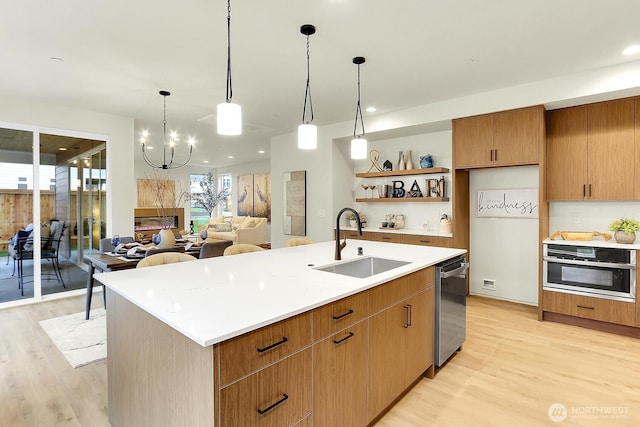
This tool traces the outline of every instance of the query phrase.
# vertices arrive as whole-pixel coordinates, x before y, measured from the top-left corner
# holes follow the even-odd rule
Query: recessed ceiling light
[[[60,146],[59,151],[67,151],[67,148],[65,147],[61,147]]]
[[[370,106],[366,108],[366,112],[367,112],[371,113],[376,111],[376,108],[372,106]]]
[[[259,154],[263,154],[266,152],[263,150],[259,150],[258,152]]]
[[[231,155],[227,157],[230,159],[233,159],[234,157],[235,156]]]
[[[152,150],[155,148],[152,146],[146,146],[146,148],[144,149]]]
[[[640,53],[640,45],[633,45],[624,49],[622,53],[623,55],[628,56],[634,55],[638,53]]]
[[[208,160],[204,160],[205,165],[206,164],[210,162]]]
[[[54,61],[64,62],[64,59],[63,59],[59,57],[51,57],[50,59]]]

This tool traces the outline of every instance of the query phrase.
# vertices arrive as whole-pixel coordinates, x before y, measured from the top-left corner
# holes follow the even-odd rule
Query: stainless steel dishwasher
[[[435,296],[435,323],[434,346],[435,365],[439,367],[447,361],[456,351],[460,349],[466,338],[466,316],[467,270],[469,266],[464,256],[459,256],[448,260],[436,265]]]

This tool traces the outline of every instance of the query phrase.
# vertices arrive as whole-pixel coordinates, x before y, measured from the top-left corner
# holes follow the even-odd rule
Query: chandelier
[[[163,156],[162,163],[160,164],[152,162],[147,155],[145,148],[149,139],[149,133],[147,130],[143,130],[140,139],[143,157],[146,163],[153,168],[162,169],[172,169],[179,168],[186,165],[190,161],[195,140],[193,137],[189,137],[188,141],[189,147],[189,157],[184,163],[178,164],[174,164],[175,148],[175,144],[180,140],[177,132],[173,131],[172,130],[167,141],[166,120],[166,97],[170,96],[170,92],[162,90],[158,92],[163,98],[164,107],[163,116]],[[170,150],[170,158],[167,163],[167,145]]]

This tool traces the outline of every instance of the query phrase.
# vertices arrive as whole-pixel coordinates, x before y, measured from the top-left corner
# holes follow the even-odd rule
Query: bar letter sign
[[[517,218],[538,218],[539,214],[538,203],[538,188],[522,188],[520,189],[498,189],[478,190],[477,199],[477,217],[494,217]]]

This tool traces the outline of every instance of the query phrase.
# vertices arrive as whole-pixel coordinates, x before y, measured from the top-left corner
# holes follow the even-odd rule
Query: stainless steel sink
[[[364,257],[344,262],[315,268],[317,270],[339,274],[360,278],[364,278],[368,277],[409,264],[410,262],[401,261],[375,257]]]

